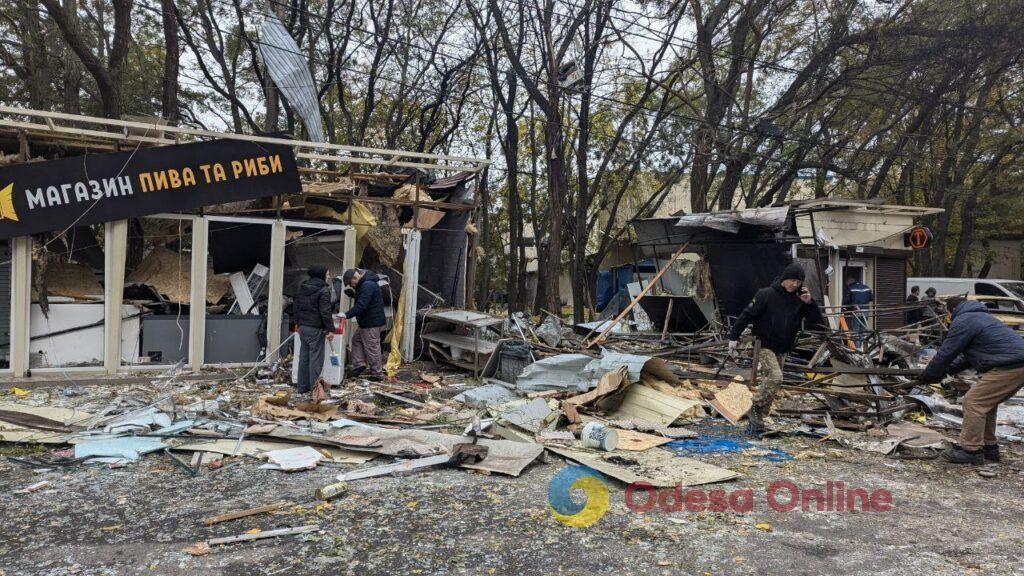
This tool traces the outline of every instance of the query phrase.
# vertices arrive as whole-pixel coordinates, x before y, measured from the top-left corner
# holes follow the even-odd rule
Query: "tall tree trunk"
[[[26,38],[21,39],[24,44],[25,68],[28,73],[27,80],[29,103],[30,108],[44,110],[49,108],[50,96],[50,79],[47,47],[49,43],[44,39],[40,17],[39,13],[34,4],[26,2],[21,4],[21,11],[26,33]]]
[[[92,50],[76,19],[69,19],[65,9],[58,0],[40,0],[47,12],[57,25],[66,41],[95,80],[100,94],[104,116],[111,118],[120,118],[122,111],[122,77],[130,45],[131,35],[131,14],[134,0],[112,0],[114,11],[114,34],[109,55],[103,57],[102,41],[97,55]]]
[[[81,64],[78,57],[67,42],[63,42],[62,47],[64,66],[63,112],[71,114],[77,114],[81,113],[80,97],[82,74]],[[71,26],[77,29],[79,25],[78,6],[77,0],[65,0],[63,6],[66,18]]]
[[[563,156],[561,114],[557,105],[546,113],[545,130],[545,152],[547,161],[549,206],[549,221],[546,251],[546,270],[539,270],[539,279],[543,280],[545,290],[543,306],[550,313],[560,315],[561,307],[559,289],[564,214],[567,185],[565,174],[565,164]],[[551,101],[557,103],[557,89],[553,88]]]
[[[178,120],[178,78],[180,62],[180,52],[178,24],[176,14],[175,0],[161,0],[162,14],[162,20],[165,48],[162,99],[162,112],[165,119],[174,122]]]

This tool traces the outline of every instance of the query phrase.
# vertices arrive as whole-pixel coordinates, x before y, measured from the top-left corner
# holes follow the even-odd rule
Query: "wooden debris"
[[[752,393],[748,387],[738,382],[733,382],[715,395],[714,399],[709,402],[714,409],[733,425],[737,425],[742,418],[748,413],[752,406]]]
[[[33,492],[38,490],[52,483],[48,480],[40,481],[13,492],[15,494],[25,494]]]
[[[665,444],[673,440],[672,438],[662,437],[635,431],[616,428],[619,440],[616,450],[635,451],[642,451]]]
[[[314,532],[319,530],[319,526],[315,525],[306,525],[304,526],[272,530],[255,533],[248,533],[235,536],[216,538],[211,539],[207,541],[208,546],[213,546],[278,537],[299,534]]]
[[[203,520],[203,524],[208,526],[245,517],[274,511],[292,505],[287,501],[280,501],[275,503],[264,506],[237,511],[207,518]]]

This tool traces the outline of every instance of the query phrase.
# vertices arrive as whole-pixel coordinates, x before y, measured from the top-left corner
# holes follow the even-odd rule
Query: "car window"
[[[1016,297],[1024,299],[1024,282],[1005,282],[1000,285],[1013,293]]]
[[[995,285],[987,282],[979,282],[975,284],[974,290],[976,295],[993,296],[1005,296],[1005,293]]]

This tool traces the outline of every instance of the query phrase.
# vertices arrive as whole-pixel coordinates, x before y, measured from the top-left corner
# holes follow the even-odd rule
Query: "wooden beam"
[[[655,276],[649,280],[643,289],[620,314],[616,316],[608,326],[593,340],[588,342],[585,340],[583,348],[588,348],[603,341],[607,335],[640,301],[653,287],[668,269],[685,250],[690,243],[687,241],[680,246],[670,257],[665,266],[659,270]],[[589,333],[593,334],[593,330]]]
[[[274,511],[290,505],[291,503],[287,501],[280,501],[269,505],[232,512],[210,517],[203,520],[203,525],[208,526],[245,517]]]

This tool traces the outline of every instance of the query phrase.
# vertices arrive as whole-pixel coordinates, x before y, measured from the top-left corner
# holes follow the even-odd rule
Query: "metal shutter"
[[[905,301],[906,287],[906,259],[901,257],[888,257],[878,256],[875,260],[874,292],[876,305],[883,308],[882,312],[876,313],[875,324],[876,329],[891,329],[905,326],[905,316],[903,312],[896,313],[886,312],[884,308],[903,305]]]

